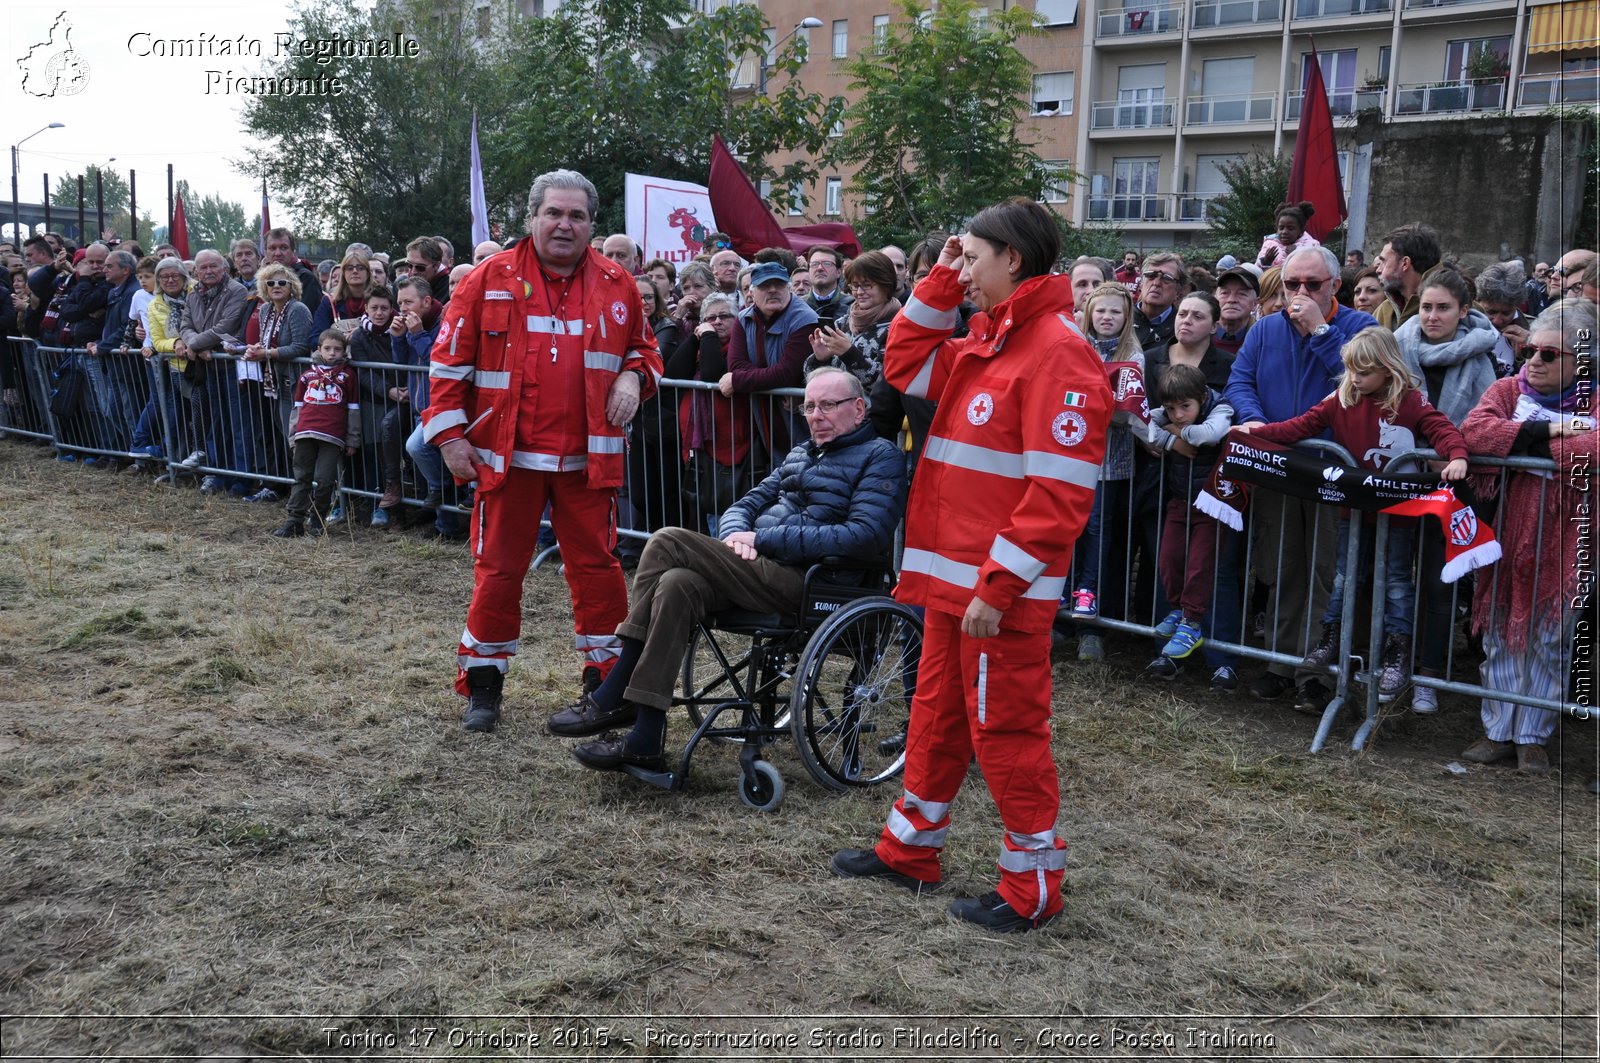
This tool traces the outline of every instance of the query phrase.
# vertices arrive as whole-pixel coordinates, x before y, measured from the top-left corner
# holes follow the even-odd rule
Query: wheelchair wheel
[[[883,596],[857,599],[828,618],[814,633],[802,655],[791,700],[791,732],[803,762],[819,783],[837,791],[876,785],[898,775],[904,767],[905,738],[922,646],[922,622],[913,609]]]
[[[768,761],[758,760],[753,762],[750,773],[742,776],[739,791],[740,800],[746,805],[760,812],[772,812],[777,810],[783,801],[786,791],[786,786],[778,770]]]
[[[693,728],[699,728],[713,705],[740,701],[733,681],[710,646],[703,632],[697,626],[692,632],[682,668],[682,697],[693,700],[684,706]],[[747,694],[751,693],[749,664],[751,654],[763,652],[750,636],[718,630],[716,637],[718,644],[736,673]],[[735,726],[740,718],[730,710],[719,716],[716,726]],[[720,744],[743,745],[744,738],[730,736],[709,739]],[[776,727],[788,727],[789,715],[786,709],[778,714]]]

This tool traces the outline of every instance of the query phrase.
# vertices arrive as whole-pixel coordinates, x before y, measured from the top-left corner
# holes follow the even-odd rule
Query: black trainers
[[[276,537],[285,538],[304,537],[305,529],[303,522],[292,518],[287,520],[270,534]]]
[[[876,879],[920,893],[937,891],[941,886],[941,881],[928,882],[894,870],[881,860],[873,849],[845,849],[836,853],[831,860],[832,869],[839,877]]]
[[[637,716],[636,706],[628,702],[622,702],[616,709],[606,710],[599,706],[586,692],[577,702],[560,710],[550,717],[546,725],[548,731],[552,734],[563,737],[586,737],[598,734],[619,726],[632,726]]]
[[[662,771],[666,769],[665,757],[661,751],[648,754],[630,752],[626,746],[627,736],[612,732],[604,735],[598,740],[577,745],[573,750],[574,757],[580,764],[593,770],[616,771],[626,766],[633,766],[655,771]]]
[[[467,679],[469,690],[469,703],[462,715],[463,726],[468,731],[492,733],[500,716],[501,697],[504,675],[494,666],[476,666],[467,670]]]
[[[1299,712],[1317,715],[1322,713],[1331,699],[1333,693],[1321,680],[1311,679],[1298,687],[1293,708]]]
[[[1166,656],[1158,656],[1144,669],[1144,675],[1148,678],[1170,681],[1176,679],[1182,670],[1182,666],[1175,660]]]
[[[1337,622],[1323,625],[1322,635],[1318,643],[1301,661],[1300,668],[1308,670],[1323,670],[1333,663],[1339,648],[1341,625]]]
[[[1034,920],[1023,916],[1002,899],[997,891],[992,891],[980,897],[960,899],[949,905],[948,914],[954,919],[969,922],[999,933],[1021,933],[1041,928],[1053,920],[1055,915]]]
[[[1290,692],[1294,689],[1294,683],[1291,678],[1269,672],[1248,684],[1252,695],[1263,700],[1275,700]]]

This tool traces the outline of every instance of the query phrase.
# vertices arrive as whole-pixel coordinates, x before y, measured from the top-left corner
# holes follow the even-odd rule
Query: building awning
[[[1600,0],[1565,0],[1561,3],[1532,8],[1528,42],[1528,54],[1545,54],[1595,50],[1600,47]]]

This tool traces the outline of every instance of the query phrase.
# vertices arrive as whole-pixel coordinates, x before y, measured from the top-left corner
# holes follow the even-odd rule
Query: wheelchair
[[[703,741],[738,747],[741,773],[740,800],[758,811],[773,812],[781,805],[787,788],[777,768],[762,755],[768,745],[791,736],[803,764],[817,783],[837,793],[872,786],[897,777],[904,767],[906,731],[921,653],[922,621],[917,611],[888,597],[893,578],[887,567],[830,559],[810,567],[804,578],[803,604],[797,615],[761,614],[729,609],[703,619],[690,635],[675,707],[684,707],[694,730],[672,770],[659,772],[631,765],[623,769],[635,778],[666,790],[681,790],[686,785],[692,756]],[[849,585],[827,577],[848,571],[859,572],[863,585]]]

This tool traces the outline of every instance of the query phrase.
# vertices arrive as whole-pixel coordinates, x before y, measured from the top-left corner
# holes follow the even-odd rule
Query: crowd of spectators
[[[1427,224],[1405,224],[1384,235],[1370,266],[1359,249],[1340,260],[1305,232],[1308,204],[1283,204],[1275,234],[1216,263],[1189,263],[1173,249],[1061,263],[1071,277],[1079,325],[1106,362],[1137,366],[1154,415],[1148,423],[1119,412],[1111,428],[1097,493],[1056,629],[1086,662],[1105,658],[1104,620],[1154,626],[1160,641],[1149,675],[1169,679],[1200,658],[1218,691],[1239,689],[1238,657],[1220,644],[1255,641],[1301,663],[1275,663],[1247,685],[1253,695],[1317,712],[1328,702],[1329,630],[1345,580],[1340,512],[1328,506],[1260,491],[1245,536],[1209,528],[1190,503],[1232,425],[1295,440],[1337,423],[1339,393],[1371,415],[1355,435],[1382,430],[1383,444],[1352,457],[1373,469],[1407,448],[1389,445],[1401,399],[1361,405],[1360,374],[1405,375],[1406,415],[1440,451],[1533,457],[1592,471],[1597,439],[1592,398],[1597,255],[1577,248],[1548,263],[1498,262],[1472,273],[1449,262]],[[466,502],[421,428],[431,353],[452,288],[501,246],[485,242],[463,263],[445,238],[420,235],[394,256],[358,243],[315,265],[300,258],[292,232],[274,228],[260,249],[249,238],[181,260],[172,247],[94,242],[80,249],[53,233],[2,246],[14,293],[0,318],[6,334],[73,353],[84,382],[75,405],[45,417],[61,390],[24,362],[25,344],[8,344],[0,360],[0,425],[56,436],[60,460],[197,485],[202,492],[269,504],[296,484],[283,536],[348,519],[462,538]],[[881,375],[889,323],[919,307],[913,292],[939,255],[940,233],[906,251],[892,245],[847,258],[832,247],[766,249],[747,262],[717,233],[694,262],[646,261],[632,238],[618,234],[596,240],[594,249],[635,275],[669,384],[642,405],[633,426],[619,520],[635,539],[671,525],[716,531],[719,516],[807,431],[790,390],[817,366],[838,365],[861,381],[879,435],[905,440],[913,476],[933,408],[894,389]],[[1588,583],[1573,584],[1578,528],[1567,476],[1473,468],[1478,513],[1508,541],[1506,560],[1477,578],[1471,628],[1483,638],[1485,685],[1558,700],[1568,691],[1560,669]],[[1413,676],[1446,677],[1467,596],[1439,579],[1444,530],[1425,526],[1390,536],[1388,570],[1417,607],[1395,601],[1385,624],[1384,699],[1405,693]],[[1465,755],[1541,771],[1554,715],[1511,703],[1484,703],[1485,738]],[[338,364],[348,422],[307,430],[307,386],[326,404],[334,363]],[[1425,684],[1409,691],[1415,712],[1436,711],[1436,692]],[[1352,362],[1352,342],[1376,328],[1385,341]]]

